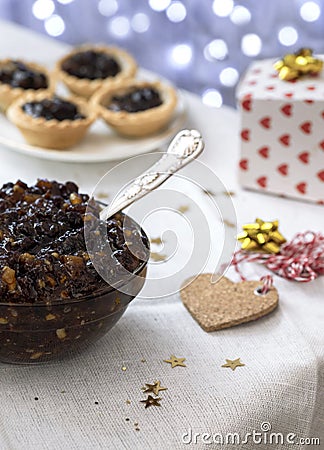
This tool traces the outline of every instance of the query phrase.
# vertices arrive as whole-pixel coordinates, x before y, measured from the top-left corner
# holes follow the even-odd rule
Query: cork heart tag
[[[273,286],[266,295],[257,295],[254,291],[260,287],[260,281],[247,281],[235,283],[224,277],[214,284],[211,284],[212,274],[200,274],[188,285],[181,290],[181,296],[183,304],[198,323],[205,331],[210,332],[235,326],[244,323],[258,319],[272,312],[278,305],[279,297],[277,291]]]

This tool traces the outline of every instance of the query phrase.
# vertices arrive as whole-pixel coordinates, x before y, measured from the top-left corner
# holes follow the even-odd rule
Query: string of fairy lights
[[[82,6],[83,15],[76,18],[83,23],[78,28],[77,40],[82,41],[82,27],[88,30],[84,40],[89,40],[89,32],[91,38],[91,26],[87,25],[88,15],[84,11],[91,11],[92,23],[98,23],[98,27],[93,34],[96,41],[100,40],[126,47],[133,52],[139,63],[168,77],[182,87],[190,89],[200,94],[204,103],[214,107],[220,107],[223,103],[234,104],[234,90],[240,75],[250,60],[254,58],[271,56],[262,36],[263,25],[257,12],[255,2],[249,0],[242,2],[230,0],[153,0],[83,0],[29,0],[33,19],[38,30],[40,22],[48,35],[73,43],[78,43],[72,35],[71,26],[73,19],[71,12]],[[322,0],[297,0],[289,3],[294,15],[296,24],[292,20],[281,17],[275,30],[276,50],[279,54],[291,49],[308,44],[302,41],[300,34],[305,24],[320,24]],[[153,43],[162,47],[154,53],[142,51],[138,50],[137,42]],[[166,38],[160,39],[164,30]]]

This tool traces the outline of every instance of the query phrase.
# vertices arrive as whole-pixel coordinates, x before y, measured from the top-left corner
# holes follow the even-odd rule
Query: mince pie
[[[7,109],[10,104],[22,94],[28,91],[43,92],[53,90],[53,83],[46,69],[34,63],[17,60],[6,59],[0,61],[0,109],[4,111]]]
[[[128,136],[143,136],[155,133],[165,127],[172,117],[174,111],[177,103],[177,97],[174,88],[169,85],[159,82],[154,82],[134,80],[125,80],[125,81],[109,88],[103,88],[93,96],[92,101],[100,115],[108,125],[115,129],[118,133]]]
[[[99,47],[85,47],[76,49],[58,61],[56,67],[59,78],[64,82],[72,93],[88,98],[92,96],[94,92],[106,85],[126,79],[132,78],[135,74],[137,69],[137,65],[133,57],[124,50],[114,47],[97,46]]]
[[[7,114],[8,118],[17,126],[29,144],[41,147],[56,149],[64,149],[72,146],[78,143],[84,136],[90,126],[96,118],[96,114],[91,107],[84,100],[77,98],[73,98],[65,99],[44,93],[30,93],[22,96],[9,107]]]

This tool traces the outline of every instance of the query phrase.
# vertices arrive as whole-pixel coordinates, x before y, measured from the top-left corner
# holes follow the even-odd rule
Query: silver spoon
[[[185,130],[179,131],[170,144],[165,154],[150,168],[125,187],[118,195],[111,204],[105,207],[100,213],[100,219],[104,221],[149,193],[158,187],[179,170],[184,167],[200,155],[204,148],[204,142],[198,130]]]

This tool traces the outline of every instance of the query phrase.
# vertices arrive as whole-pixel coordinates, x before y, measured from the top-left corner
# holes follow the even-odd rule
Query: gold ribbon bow
[[[277,220],[270,222],[271,221],[266,222],[258,218],[256,218],[255,222],[243,225],[243,232],[237,235],[237,239],[242,245],[241,249],[247,251],[252,251],[276,254],[280,252],[280,246],[287,241],[278,229],[279,224]]]
[[[323,67],[323,61],[314,57],[311,49],[307,48],[303,48],[293,54],[286,54],[282,59],[278,61],[274,64],[274,68],[279,72],[279,79],[287,81],[297,79],[305,75],[312,75],[319,74]]]

